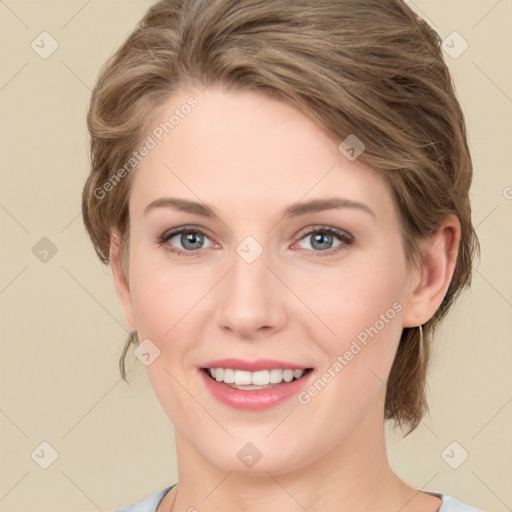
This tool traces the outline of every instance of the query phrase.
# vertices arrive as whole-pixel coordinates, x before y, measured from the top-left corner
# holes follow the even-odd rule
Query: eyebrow
[[[366,204],[345,198],[333,197],[334,198],[316,199],[294,204],[285,208],[282,212],[282,217],[296,217],[312,213],[316,213],[332,209],[351,208],[360,210],[365,212],[376,218],[375,214]],[[144,210],[144,215],[157,208],[171,208],[177,210],[210,218],[216,217],[214,209],[206,204],[179,198],[165,197],[156,200],[148,204]]]

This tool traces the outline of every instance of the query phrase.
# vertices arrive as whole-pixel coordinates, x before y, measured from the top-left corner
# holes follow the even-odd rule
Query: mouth
[[[212,397],[225,406],[235,409],[255,412],[270,409],[290,400],[308,386],[314,378],[315,374],[314,368],[308,368],[294,363],[272,360],[260,360],[251,362],[238,359],[224,359],[209,362],[198,368],[202,381]]]
[[[286,385],[304,378],[309,373],[313,370],[312,368],[290,369],[273,368],[251,372],[250,371],[233,368],[209,367],[211,368],[200,368],[207,376],[210,379],[234,389],[250,391],[269,389]]]

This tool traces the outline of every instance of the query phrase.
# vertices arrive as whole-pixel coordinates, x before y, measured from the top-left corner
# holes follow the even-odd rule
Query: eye
[[[208,247],[203,247],[202,245],[205,239],[210,240],[201,228],[183,227],[164,233],[158,243],[164,247],[164,249],[179,255],[193,256],[202,249]],[[176,248],[172,246],[179,243],[181,247]],[[172,239],[176,239],[174,243]]]
[[[174,229],[163,234],[158,240],[158,244],[164,247],[165,250],[181,256],[194,256],[201,252],[201,250],[212,246],[213,244],[205,232],[200,228],[192,227],[191,226]],[[315,256],[327,256],[332,254],[341,250],[346,246],[351,244],[355,241],[351,235],[335,228],[323,226],[318,226],[302,235],[301,240],[309,240],[310,247],[306,247],[306,249],[312,251]],[[206,239],[210,242],[206,247],[203,245]],[[332,244],[338,241],[337,246]]]
[[[308,240],[310,247],[305,247],[309,250],[311,250],[315,253],[314,256],[330,255],[344,248],[344,246],[352,244],[354,241],[353,237],[344,232],[334,228],[321,226],[309,231],[302,236],[301,240]],[[333,243],[338,239],[338,244],[333,246]],[[322,252],[325,254],[318,254]]]

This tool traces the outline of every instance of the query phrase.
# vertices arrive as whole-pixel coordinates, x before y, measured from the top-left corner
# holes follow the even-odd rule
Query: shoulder
[[[141,501],[126,506],[122,508],[115,511],[116,512],[156,512],[158,506],[165,496],[176,484],[165,488],[147,497]]]
[[[475,508],[464,503],[451,496],[442,493],[428,492],[427,493],[438,497],[442,499],[442,504],[438,511],[439,512],[483,512],[482,510]]]

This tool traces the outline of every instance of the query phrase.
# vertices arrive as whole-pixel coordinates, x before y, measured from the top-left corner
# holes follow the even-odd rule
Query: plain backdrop
[[[120,381],[118,359],[128,330],[114,288],[110,270],[100,264],[82,226],[80,199],[89,164],[85,118],[91,90],[103,61],[119,46],[152,2],[145,0],[34,1],[8,0],[0,3],[0,44],[1,171],[0,216],[2,239],[0,283],[1,330],[0,391],[0,511],[5,512],[79,512],[108,511],[143,498],[177,480],[173,428],[152,391],[143,366],[132,355],[128,359],[133,385]],[[475,271],[472,289],[465,293],[437,335],[429,388],[430,414],[407,439],[388,430],[389,459],[398,474],[416,488],[447,493],[464,502],[490,512],[512,510],[512,458],[511,431],[512,409],[511,344],[512,292],[512,142],[512,2],[508,0],[419,0],[408,3],[448,41],[452,55],[445,53],[466,118],[475,173],[471,194],[474,221],[482,248],[482,258]]]

